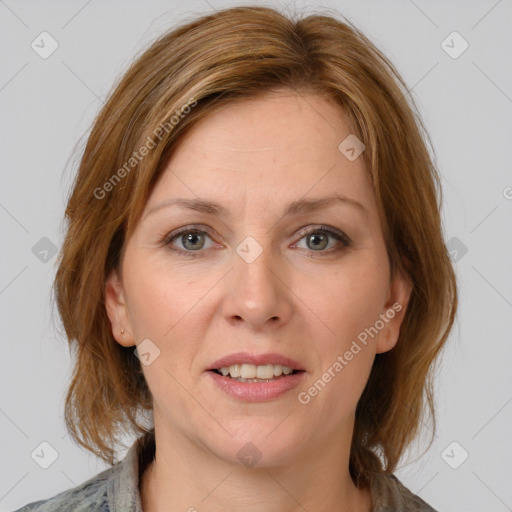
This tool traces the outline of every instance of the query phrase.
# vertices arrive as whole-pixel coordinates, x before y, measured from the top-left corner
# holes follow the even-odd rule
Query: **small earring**
[[[125,331],[124,327],[121,331],[121,335],[124,335]]]

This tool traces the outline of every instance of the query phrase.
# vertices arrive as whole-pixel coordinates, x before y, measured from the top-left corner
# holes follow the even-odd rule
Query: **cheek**
[[[162,341],[165,339],[172,338],[171,333],[188,315],[200,301],[205,292],[201,287],[189,286],[190,276],[177,269],[170,269],[163,264],[153,262],[149,259],[144,261],[139,257],[126,262],[125,271],[126,278],[125,283],[129,300],[128,308],[133,330],[137,340],[148,338]]]
[[[370,374],[376,351],[375,347],[376,337],[369,336],[366,329],[374,325],[379,316],[385,295],[386,282],[382,275],[375,274],[367,269],[365,273],[351,272],[340,274],[323,295],[317,297],[316,305],[312,308],[329,328],[329,332],[322,328],[322,334],[315,337],[315,350],[318,356],[319,364],[308,383],[309,387],[301,390],[300,403],[314,412],[309,418],[321,418],[327,431],[336,431],[340,422],[354,412]]]
[[[175,411],[184,411],[185,416],[191,417],[197,405],[184,390],[182,386],[190,387],[191,366],[195,355],[199,349],[206,318],[201,313],[201,298],[206,294],[202,287],[189,286],[190,276],[176,269],[170,270],[163,263],[133,258],[125,263],[125,285],[127,292],[131,326],[137,343],[147,339],[151,340],[159,350],[158,355],[151,364],[142,366],[143,373],[153,396],[155,407],[168,416],[168,421],[176,422]]]
[[[131,325],[137,343],[147,339],[151,340],[159,350],[158,357],[151,365],[142,367],[151,390],[157,395],[162,387],[165,394],[172,389],[178,395],[182,391],[178,383],[185,383],[197,369],[192,367],[196,356],[202,349],[207,329],[211,322],[210,297],[205,295],[219,278],[205,275],[203,279],[198,279],[190,269],[190,264],[186,269],[170,268],[162,257],[158,260],[149,258],[144,259],[142,255],[132,255],[131,261],[126,261],[125,272],[125,285],[129,299],[129,312]]]
[[[320,363],[303,397],[306,402],[309,398],[319,414],[334,425],[341,417],[345,417],[354,410],[367,382],[375,356],[375,345],[377,337],[371,329],[375,324],[383,310],[388,288],[388,268],[382,264],[383,260],[368,251],[364,253],[356,253],[327,278],[321,280],[321,288],[316,281],[315,290],[304,290],[304,293],[309,293],[311,309],[329,329],[321,329],[322,334],[315,335],[315,348]]]
[[[361,257],[357,262],[358,255],[354,254],[353,260],[325,279],[321,288],[316,287],[316,294],[310,289],[309,297],[316,297],[313,308],[320,318],[330,329],[335,346],[338,350],[350,346],[350,342],[366,329],[374,325],[379,316],[383,311],[388,289],[388,268],[377,260],[365,263]],[[321,289],[321,294],[317,291]]]

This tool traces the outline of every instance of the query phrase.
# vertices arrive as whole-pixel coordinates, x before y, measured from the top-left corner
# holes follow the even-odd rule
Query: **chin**
[[[283,421],[286,415],[275,417],[246,419],[226,425],[226,429],[231,433],[233,437],[225,432],[223,436],[216,436],[208,440],[202,440],[213,454],[231,464],[254,469],[276,467],[291,464],[300,456],[302,449],[307,443],[305,434],[292,428],[290,424],[283,426],[286,422],[291,420],[291,416]]]

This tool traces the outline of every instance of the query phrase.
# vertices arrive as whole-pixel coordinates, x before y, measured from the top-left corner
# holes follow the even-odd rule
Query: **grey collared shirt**
[[[142,512],[140,489],[139,490],[140,476],[144,469],[154,457],[155,449],[154,433],[139,438],[131,447],[123,460],[76,487],[65,491],[51,498],[28,504],[14,512]],[[409,491],[394,475],[387,473],[381,473],[373,479],[370,487],[373,505],[372,512],[437,512],[420,498]]]

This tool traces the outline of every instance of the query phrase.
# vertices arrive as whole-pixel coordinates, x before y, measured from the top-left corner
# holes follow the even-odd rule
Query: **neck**
[[[294,460],[270,466],[249,468],[218,457],[209,450],[177,431],[169,432],[155,424],[155,436],[156,448],[155,459],[146,469],[141,477],[140,487],[143,512],[175,512],[208,510],[209,512],[234,511],[242,509],[247,512],[296,512],[306,510],[348,512],[370,512],[372,507],[370,492],[366,489],[357,489],[349,474],[349,459],[350,437],[348,447],[341,436],[330,440],[323,438],[321,444],[312,447],[307,451],[298,451]]]

